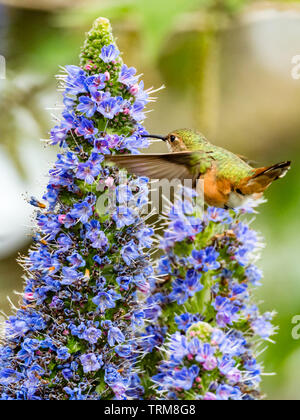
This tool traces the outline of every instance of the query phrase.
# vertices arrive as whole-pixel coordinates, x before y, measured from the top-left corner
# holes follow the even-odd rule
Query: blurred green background
[[[292,77],[292,58],[300,53],[300,3],[287,1],[259,2],[243,0],[99,0],[95,1],[67,0],[0,0],[0,54],[6,58],[6,80],[0,80],[0,307],[9,314],[9,307],[6,296],[22,288],[22,273],[15,261],[19,252],[25,252],[30,243],[30,228],[33,224],[32,209],[25,203],[25,197],[32,194],[41,195],[46,183],[47,170],[54,161],[54,154],[42,146],[38,139],[46,137],[52,124],[50,115],[59,99],[54,76],[60,65],[77,64],[77,57],[86,32],[95,18],[100,15],[111,18],[126,63],[137,67],[144,76],[146,87],[166,85],[146,122],[146,127],[153,132],[164,134],[177,127],[194,127],[200,129],[212,141],[263,165],[293,159],[293,167],[287,178],[273,186],[266,194],[268,202],[262,206],[254,225],[266,239],[266,245],[260,265],[265,273],[264,285],[256,294],[264,310],[277,310],[276,322],[280,327],[276,340],[262,356],[267,372],[276,372],[277,376],[265,376],[263,388],[269,399],[300,399],[300,381],[298,373],[300,362],[300,343],[292,338],[292,318],[300,313],[300,265],[298,266],[300,223],[299,213],[300,205],[300,81]]]

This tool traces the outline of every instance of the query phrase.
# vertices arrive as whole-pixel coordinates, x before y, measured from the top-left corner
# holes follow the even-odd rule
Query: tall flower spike
[[[62,146],[54,167],[50,172],[50,180],[44,198],[46,205],[33,198],[29,201],[37,208],[37,228],[29,254],[20,260],[26,272],[24,293],[20,306],[6,322],[3,344],[0,348],[0,399],[34,400],[140,398],[144,391],[140,383],[136,361],[138,355],[136,334],[143,326],[146,315],[143,304],[150,289],[149,283],[153,272],[146,248],[151,247],[153,230],[146,226],[140,215],[143,204],[147,202],[148,188],[146,179],[123,178],[119,187],[119,171],[103,164],[104,154],[127,152],[138,153],[139,147],[147,147],[148,142],[139,135],[147,133],[138,123],[144,118],[143,111],[149,95],[138,82],[135,69],[129,69],[122,61],[107,20],[100,17],[88,34],[82,52],[80,66],[68,66],[59,78],[63,94],[64,109],[61,122],[50,133],[50,144]],[[111,199],[110,207],[104,204]]]

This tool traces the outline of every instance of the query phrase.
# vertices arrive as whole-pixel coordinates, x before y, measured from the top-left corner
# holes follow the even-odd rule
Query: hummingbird
[[[105,159],[138,176],[145,176],[151,179],[159,180],[166,179],[170,181],[174,179],[185,180],[192,180],[193,187],[197,190],[198,180],[204,180],[204,200],[208,205],[227,209],[237,208],[243,205],[250,199],[257,199],[261,197],[266,189],[276,180],[284,177],[291,166],[291,162],[287,161],[270,166],[258,168],[253,168],[246,159],[223,148],[213,145],[200,132],[190,129],[178,129],[165,136],[153,135],[145,135],[141,137],[160,139],[168,144],[170,152],[162,154],[118,155],[107,156]]]

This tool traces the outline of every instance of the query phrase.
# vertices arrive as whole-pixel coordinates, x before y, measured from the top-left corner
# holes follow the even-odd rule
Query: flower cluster
[[[178,399],[219,399],[224,400],[255,399],[260,398],[259,387],[262,368],[257,362],[256,355],[262,342],[269,339],[276,332],[271,322],[273,314],[269,313],[260,316],[258,307],[252,303],[252,289],[260,284],[262,273],[254,264],[261,244],[258,235],[245,223],[241,221],[243,210],[231,211],[209,207],[202,215],[197,208],[178,201],[173,208],[169,216],[169,225],[160,244],[164,254],[158,264],[158,280],[152,290],[152,295],[148,300],[148,304],[155,303],[158,308],[156,334],[149,337],[145,336],[142,346],[153,352],[157,358],[157,349],[165,355],[158,364],[157,371],[153,369],[148,373],[155,385],[156,392],[161,398]]]
[[[257,359],[261,344],[275,333],[271,313],[260,314],[259,309],[253,302],[253,289],[260,285],[262,274],[256,265],[261,238],[243,220],[246,209],[231,211],[209,207],[201,214],[194,202],[198,200],[193,191],[184,189],[187,200],[176,202],[169,215],[163,238],[159,239],[162,256],[154,270],[149,251],[154,245],[154,231],[143,216],[149,193],[148,179],[132,177],[105,163],[106,154],[136,153],[149,145],[142,135],[147,134],[141,124],[145,116],[145,107],[151,99],[151,91],[146,91],[134,68],[129,68],[123,63],[107,20],[100,18],[88,34],[81,55],[81,66],[68,66],[59,78],[63,94],[64,107],[61,120],[50,132],[50,144],[61,147],[42,202],[33,197],[29,201],[37,210],[34,243],[27,256],[20,259],[25,271],[25,287],[20,305],[6,321],[0,354],[0,399],[37,400],[162,399],[236,400],[258,399],[262,368]]]
[[[220,329],[204,322],[199,322],[192,325],[187,331],[181,330],[172,335],[166,344],[167,360],[162,363],[159,368],[159,373],[152,378],[157,386],[157,392],[168,392],[167,397],[171,399],[183,399],[187,398],[195,400],[199,399],[210,400],[228,400],[255,399],[258,395],[256,389],[260,382],[261,367],[253,357],[252,353],[247,346],[247,342],[241,331],[230,330],[226,333]],[[191,314],[184,314],[179,318],[186,318]]]
[[[123,64],[111,33],[111,29],[106,19],[98,19],[88,36],[82,54],[82,66],[67,66],[65,75],[59,78],[64,91],[62,121],[50,132],[50,144],[62,147],[52,171],[43,203],[32,197],[30,203],[37,208],[37,228],[29,254],[20,260],[26,273],[24,294],[20,307],[6,322],[4,342],[0,350],[0,398],[26,400],[139,398],[144,393],[135,367],[137,348],[136,331],[142,329],[146,316],[143,299],[149,292],[148,282],[153,272],[146,249],[152,246],[153,230],[146,226],[140,214],[148,196],[148,179],[125,178],[119,186],[120,171],[104,163],[105,155],[113,153],[138,153],[138,149],[149,144],[140,134],[145,132],[140,123],[144,118],[144,108],[150,98],[136,74],[136,70]],[[103,210],[99,203],[103,203],[112,195],[116,200]]]

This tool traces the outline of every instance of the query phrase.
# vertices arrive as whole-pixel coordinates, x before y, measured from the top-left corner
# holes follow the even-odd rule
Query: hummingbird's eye
[[[176,136],[175,135],[171,135],[170,137],[170,141],[173,143],[176,139]]]

